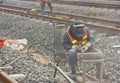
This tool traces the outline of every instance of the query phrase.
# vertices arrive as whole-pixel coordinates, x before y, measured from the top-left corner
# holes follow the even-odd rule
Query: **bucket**
[[[0,39],[0,47],[1,49],[4,45],[5,39],[1,38]]]

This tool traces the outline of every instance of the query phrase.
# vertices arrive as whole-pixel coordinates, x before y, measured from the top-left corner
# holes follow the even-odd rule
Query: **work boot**
[[[77,75],[75,74],[73,74],[69,73],[68,75],[71,79],[76,80]]]
[[[69,73],[68,75],[71,79],[75,81],[75,83],[82,83],[82,77],[77,76],[77,74],[73,74]]]
[[[76,80],[76,74],[71,74],[70,78],[71,76],[71,79]]]

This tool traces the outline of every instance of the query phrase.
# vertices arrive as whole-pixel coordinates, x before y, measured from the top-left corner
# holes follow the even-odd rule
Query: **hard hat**
[[[36,13],[37,11],[37,9],[31,9],[31,11],[30,9],[31,13]]]
[[[70,28],[70,32],[73,37],[77,40],[81,40],[84,35],[84,27],[85,25],[81,22],[76,22],[72,24]]]
[[[75,22],[71,25],[70,29],[71,27],[73,31],[74,30],[77,34],[77,32],[80,33],[82,32],[80,31],[83,31],[85,25],[83,24],[85,23],[79,22]]]
[[[85,26],[84,23],[80,22],[74,22],[72,26],[74,28],[83,28]]]

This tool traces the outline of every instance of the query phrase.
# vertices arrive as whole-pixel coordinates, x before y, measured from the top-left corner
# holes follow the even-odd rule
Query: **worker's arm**
[[[83,47],[83,52],[87,51],[89,48],[93,47],[94,43],[90,34],[90,31],[87,27],[86,31],[87,30],[88,41]]]
[[[90,31],[87,27],[86,31],[87,29],[88,37],[88,43],[86,44],[88,47],[92,47],[94,44],[93,38],[91,36]]]
[[[72,45],[73,46],[67,33],[65,33],[63,37],[63,41],[62,44],[65,50],[69,50],[72,49]]]

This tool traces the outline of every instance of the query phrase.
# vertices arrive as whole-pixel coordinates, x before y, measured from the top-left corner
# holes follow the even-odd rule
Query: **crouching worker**
[[[88,28],[86,28],[84,24],[80,22],[76,22],[74,23],[69,27],[67,28],[65,33],[63,37],[63,45],[64,49],[68,52],[68,59],[71,72],[71,75],[75,76],[76,74],[77,57],[77,53],[80,52],[86,52],[90,50],[90,48],[91,50],[93,46],[93,42],[92,39],[90,35],[90,32]],[[97,76],[98,76],[100,72],[99,68],[100,70],[100,65],[97,65]],[[97,57],[100,58],[100,56]]]

